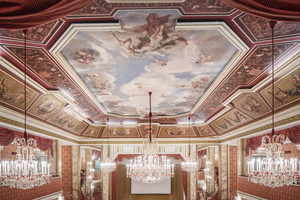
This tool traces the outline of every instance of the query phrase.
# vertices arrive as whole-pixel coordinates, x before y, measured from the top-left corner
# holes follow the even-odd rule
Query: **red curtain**
[[[15,137],[23,137],[23,133],[17,132],[6,128],[0,127],[0,144],[1,146],[5,146],[11,144],[13,141]],[[45,151],[49,149],[50,147],[52,157],[53,155],[53,141],[49,139],[41,137],[28,134],[28,138],[31,138],[36,139],[37,143],[37,149],[38,147],[41,151]]]
[[[296,126],[288,129],[282,130],[277,132],[276,134],[283,134],[287,137],[288,137],[290,141],[296,144],[300,144],[300,126]]]
[[[184,194],[185,192],[185,197],[187,200],[187,191],[188,193],[187,188],[187,184],[188,186],[187,179],[187,172],[182,170],[182,174],[183,184]]]
[[[198,151],[198,156],[201,157],[205,156],[207,154],[207,150],[205,149]]]
[[[86,7],[95,0],[0,0],[0,28],[11,29],[21,29],[33,27],[47,23],[55,20]]]
[[[300,1],[298,0],[221,0],[225,3],[237,9],[245,12],[251,14],[259,16],[265,18],[273,20],[284,21],[300,21]]]
[[[53,156],[53,141],[50,139],[45,138],[37,136],[32,135],[28,135],[28,138],[32,138],[36,140],[37,142],[37,148],[41,150],[41,151],[45,151],[49,149],[50,147],[51,156]]]
[[[261,144],[261,138],[266,135],[261,135],[263,136],[260,136],[249,138],[246,140],[246,147],[245,152],[246,150],[246,156],[248,156],[250,151],[249,151],[250,149],[255,150],[257,150],[258,146],[259,148]]]
[[[294,127],[282,130],[275,132],[276,135],[282,134],[289,138],[290,141],[296,144],[300,144],[300,125]],[[250,155],[249,154],[249,151],[250,149],[255,150],[261,145],[261,138],[265,135],[262,135],[260,136],[249,138],[246,140],[246,147],[245,152],[246,150],[246,156]],[[271,136],[271,133],[267,134],[265,134]]]
[[[0,128],[0,146],[4,146],[8,145],[13,142],[15,136],[14,131],[1,127]]]

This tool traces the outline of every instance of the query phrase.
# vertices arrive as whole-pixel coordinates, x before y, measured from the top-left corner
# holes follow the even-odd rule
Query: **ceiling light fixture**
[[[297,182],[298,175],[297,166],[297,158],[285,159],[283,156],[283,144],[285,140],[285,136],[281,134],[279,135],[275,135],[274,124],[274,86],[275,88],[274,79],[274,29],[276,22],[271,20],[270,25],[272,32],[272,97],[272,137],[268,136],[262,137],[262,143],[259,149],[259,152],[262,156],[257,158],[252,158],[248,163],[248,171],[247,176],[249,181],[256,183],[262,184],[269,187],[280,187],[291,184]],[[300,168],[300,162],[299,164],[299,170]]]
[[[109,133],[110,135],[109,128],[109,118],[107,118],[107,127],[108,131],[107,146],[107,153],[100,165],[101,170],[105,173],[109,173],[115,171],[116,167],[116,163],[111,159],[114,159],[110,157],[110,153],[109,138]]]
[[[183,171],[192,172],[197,171],[197,162],[191,157],[190,150],[191,146],[190,148],[190,135],[191,131],[190,126],[190,116],[188,117],[189,123],[189,129],[188,133],[189,137],[188,155],[186,159],[186,161],[181,163],[181,167]]]
[[[144,155],[137,156],[130,160],[130,164],[127,165],[127,171],[126,175],[132,179],[138,181],[145,183],[157,183],[170,178],[174,176],[174,164],[171,164],[171,161],[165,156],[158,156],[157,152],[157,140],[153,140],[152,135],[151,118],[152,120],[151,103],[151,98],[152,92],[149,92],[150,111],[149,114],[149,141],[146,135],[144,143]]]
[[[24,86],[24,138],[15,137],[13,144],[15,144],[17,149],[16,160],[12,161],[5,160],[1,160],[0,169],[0,185],[4,186],[8,186],[13,188],[24,189],[28,189],[45,184],[50,182],[51,178],[50,171],[50,164],[45,161],[38,160],[34,159],[35,154],[38,152],[37,147],[37,142],[34,138],[29,138],[28,140],[26,128],[27,130],[27,95],[26,91],[27,87],[27,50],[26,46],[27,36],[27,30],[24,30]]]

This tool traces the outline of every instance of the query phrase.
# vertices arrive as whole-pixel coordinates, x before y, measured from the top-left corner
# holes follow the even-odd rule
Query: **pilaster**
[[[228,145],[219,145],[219,170],[219,188],[218,199],[223,200],[227,200],[228,198],[228,183],[229,179],[228,172]]]
[[[61,177],[62,175],[62,142],[59,140],[55,140],[55,150],[54,154],[56,159],[56,164],[55,162],[56,166],[55,168],[56,172],[55,173],[56,175]]]
[[[215,147],[208,147],[207,150],[207,159],[205,165],[205,178],[206,188],[206,192],[212,195],[215,191],[215,165],[214,167],[215,159]]]
[[[238,139],[237,152],[238,150],[238,176],[245,175],[246,175],[246,171],[245,166],[246,168],[245,161],[246,163],[245,156],[245,139]]]
[[[86,177],[85,175],[86,180],[85,181],[86,185],[86,189],[87,191],[85,192],[91,192],[91,186],[93,175],[92,170],[91,172],[92,166],[92,149],[85,149],[85,159],[86,163],[85,161]]]
[[[80,199],[80,198],[79,194],[81,189],[80,186],[80,150],[79,146],[75,145],[73,145],[72,148],[72,194],[75,199]]]

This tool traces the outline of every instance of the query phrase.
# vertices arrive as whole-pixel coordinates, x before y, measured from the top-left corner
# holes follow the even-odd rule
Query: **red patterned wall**
[[[288,144],[284,144],[283,151],[285,152],[284,157],[288,159],[289,158],[298,158],[299,160],[300,156],[300,152],[297,148],[296,144],[292,143],[286,143]]]
[[[237,183],[237,189],[242,192],[268,199],[269,200],[299,200],[300,198],[300,186],[296,186],[294,185],[290,186],[286,186],[278,188],[272,188],[257,184],[251,182],[246,179],[248,178],[240,177],[239,176]]]
[[[62,182],[63,196],[65,197],[69,197],[69,196],[72,192],[72,151],[71,146],[62,146]]]
[[[198,180],[205,180],[205,174],[202,170],[201,172],[198,172]]]
[[[237,146],[230,146],[229,149],[229,157],[230,161],[229,165],[230,169],[230,178],[229,176],[230,182],[230,199],[234,199],[237,194]]]
[[[1,158],[4,160],[14,160],[16,159],[16,155],[13,155],[12,152],[16,152],[17,146],[15,145],[10,144],[6,146],[3,146],[3,150],[0,152],[1,154]]]
[[[7,187],[0,186],[0,199],[3,200],[29,200],[47,195],[58,192],[62,190],[62,179],[60,178],[53,178],[49,184],[46,184],[41,186],[26,190],[18,189],[14,189]]]

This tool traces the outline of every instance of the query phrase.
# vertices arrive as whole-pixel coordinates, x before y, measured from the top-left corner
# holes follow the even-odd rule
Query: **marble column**
[[[79,193],[80,191],[80,147],[77,145],[73,145],[72,148],[72,190],[72,195],[73,195],[75,199],[80,199]]]
[[[212,195],[214,194],[215,190],[215,155],[215,147],[208,147],[207,150],[207,156],[205,166],[205,178],[206,188],[206,192]]]
[[[101,184],[102,182],[102,197],[103,199],[101,200],[109,200],[110,198],[110,189],[109,184],[110,186],[109,177],[109,173],[103,173],[103,171],[101,171],[102,180]],[[103,145],[101,157],[101,162],[103,162],[103,160],[108,151],[109,150],[107,145],[105,145],[104,147]]]
[[[245,157],[245,139],[238,139],[237,149],[237,153],[238,159],[237,157],[238,163],[238,176],[246,175],[246,174],[247,168],[246,170],[247,165],[244,163],[246,162]]]
[[[228,164],[228,145],[219,145],[219,160],[218,158],[219,166],[218,168],[219,172],[219,188],[218,199],[223,200],[227,200],[228,198],[228,183],[229,179],[228,170],[229,165]]]
[[[56,170],[55,174],[61,177],[62,175],[62,142],[60,140],[56,140],[55,143],[55,152],[54,152],[56,160],[56,165],[55,170]]]
[[[195,172],[190,172],[189,175],[189,190],[190,188],[189,195],[189,199],[192,200],[196,199],[197,195],[197,171],[193,171]],[[191,145],[190,148],[191,148],[190,150],[190,154],[191,158],[195,161],[197,161],[197,156],[196,145]]]
[[[47,155],[48,161],[48,162],[50,165],[50,175],[56,175],[56,170],[57,172],[56,167],[57,169],[56,158],[56,140],[53,140],[52,147],[53,147],[52,151],[53,149],[53,154],[51,154],[51,150],[49,148],[48,151]]]
[[[85,151],[85,162],[86,160],[85,165],[86,165],[85,167],[86,171],[85,175],[86,181],[85,179],[86,187],[86,193],[91,192],[91,185],[93,177],[93,174],[91,170],[93,166],[92,163],[92,149],[84,149]]]

